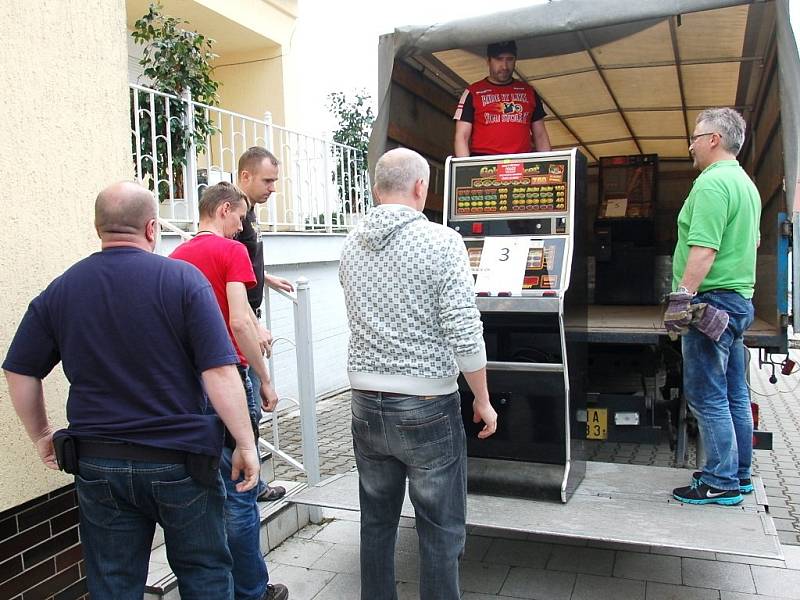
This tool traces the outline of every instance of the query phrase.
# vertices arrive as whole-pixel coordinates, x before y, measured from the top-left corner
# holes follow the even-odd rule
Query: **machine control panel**
[[[478,295],[501,295],[546,296],[559,295],[568,287],[574,204],[574,168],[577,150],[540,153],[447,159],[445,188],[447,225],[461,234],[467,247]]]

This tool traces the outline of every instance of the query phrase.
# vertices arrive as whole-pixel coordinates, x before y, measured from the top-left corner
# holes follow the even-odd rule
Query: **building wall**
[[[214,76],[220,83],[219,95],[220,101],[219,106],[225,109],[259,119],[264,119],[265,112],[271,112],[273,123],[286,127],[284,69],[284,58],[281,47],[267,49],[222,56],[216,61]]]
[[[0,39],[4,40],[0,60],[0,87],[3,91],[4,130],[0,140],[0,179],[6,186],[3,202],[7,217],[0,241],[0,288],[4,291],[0,314],[0,354],[3,358],[29,301],[68,266],[100,247],[92,225],[94,197],[108,182],[131,177],[124,0],[6,0],[0,3]],[[5,378],[0,378],[0,479],[6,484],[0,487],[0,511],[14,507],[68,484],[71,478],[42,466],[11,406]],[[59,367],[46,381],[45,390],[49,414],[56,427],[64,424],[67,384]]]

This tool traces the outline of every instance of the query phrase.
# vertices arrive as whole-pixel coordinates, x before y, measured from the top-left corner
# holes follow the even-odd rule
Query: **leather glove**
[[[663,320],[664,326],[672,340],[677,339],[677,335],[685,334],[692,319],[692,311],[690,306],[692,294],[681,292],[671,292],[668,297],[668,305],[664,314]]]
[[[727,312],[705,303],[699,303],[691,306],[692,314],[691,325],[714,341],[718,341],[725,330],[729,322],[729,316]]]

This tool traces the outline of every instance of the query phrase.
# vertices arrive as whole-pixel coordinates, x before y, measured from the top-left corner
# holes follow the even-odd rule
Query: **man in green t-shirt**
[[[753,424],[746,378],[746,350],[743,343],[743,334],[753,321],[753,298],[761,205],[758,189],[736,160],[744,140],[745,123],[740,114],[729,108],[707,109],[698,115],[689,148],[695,167],[701,171],[678,216],[678,239],[673,258],[673,290],[664,320],[666,330],[682,333],[683,383],[689,406],[697,420],[707,459],[702,471],[694,472],[691,485],[673,490],[674,498],[686,503],[735,505],[742,501],[742,493],[752,493],[751,472]],[[696,304],[707,306],[697,311]]]

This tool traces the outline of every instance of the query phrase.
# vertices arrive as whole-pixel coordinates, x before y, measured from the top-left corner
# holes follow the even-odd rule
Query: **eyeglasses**
[[[708,133],[703,133],[690,136],[689,139],[690,145],[695,143],[694,142],[699,138],[705,136],[717,134],[718,136],[717,132],[706,132]]]

